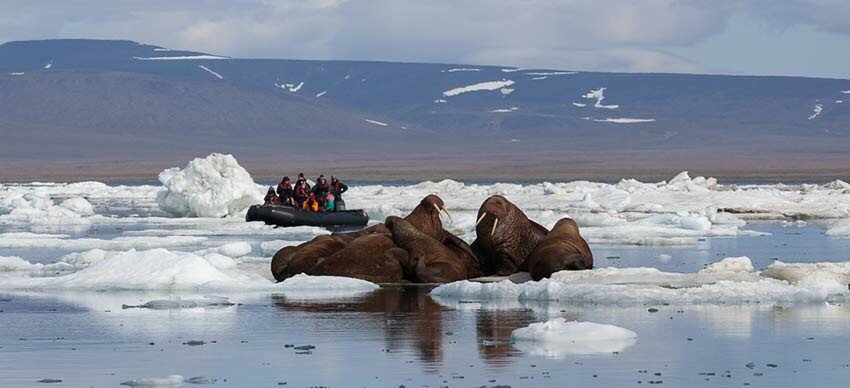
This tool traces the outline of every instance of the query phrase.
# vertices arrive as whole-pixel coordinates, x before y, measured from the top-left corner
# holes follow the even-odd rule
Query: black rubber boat
[[[365,226],[370,219],[364,210],[345,210],[329,212],[311,212],[287,206],[280,206],[276,205],[266,206],[254,205],[250,207],[246,216],[246,221],[261,221],[267,224],[284,227],[297,226],[320,226],[324,227],[343,226]]]

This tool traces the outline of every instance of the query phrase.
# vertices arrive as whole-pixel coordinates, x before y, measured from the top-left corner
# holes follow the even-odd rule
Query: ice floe
[[[499,81],[495,81],[483,82],[475,84],[452,89],[443,92],[442,95],[446,97],[450,97],[459,95],[465,93],[480,91],[493,91],[507,88],[515,83],[513,80],[505,79]],[[504,94],[510,94],[508,93],[503,93]]]
[[[603,119],[594,119],[591,121],[598,122],[602,122],[622,124],[645,123],[654,122],[657,120],[653,118],[648,119],[630,118],[607,118]]]
[[[636,344],[637,334],[630,330],[613,325],[588,322],[568,321],[563,318],[556,318],[545,322],[533,323],[526,327],[517,329],[512,332],[511,338],[514,346],[521,350],[531,354],[551,358],[561,358],[567,355],[598,354],[620,352]]]
[[[776,262],[760,273],[754,270],[749,259],[745,257],[723,259],[695,273],[671,273],[652,268],[603,268],[586,271],[562,271],[554,274],[548,279],[517,284],[507,281],[486,284],[463,281],[451,283],[435,288],[430,294],[444,300],[461,300],[484,301],[490,300],[537,301],[577,304],[603,304],[620,305],[661,304],[665,303],[681,305],[716,304],[775,303],[812,303],[828,301],[847,301],[850,297],[847,284],[850,280],[850,263],[789,264]]]
[[[263,194],[262,190],[253,180],[248,172],[240,166],[234,157],[228,154],[212,154],[204,158],[197,158],[188,163],[184,169],[176,168],[168,169],[160,173],[159,178],[164,187],[157,196],[157,202],[162,210],[176,216],[193,217],[211,217],[240,216],[251,205],[262,202]]]
[[[0,257],[0,289],[23,290],[72,290],[81,291],[104,290],[136,290],[159,291],[213,290],[278,292],[292,298],[322,298],[358,295],[378,288],[377,284],[351,278],[298,275],[276,284],[263,273],[253,271],[240,265],[240,260],[221,254],[240,255],[246,251],[236,252],[237,247],[231,246],[219,253],[211,251],[188,252],[174,251],[165,249],[131,250],[116,252],[93,251],[77,256],[67,256],[56,263],[46,264],[31,263],[16,257]],[[65,263],[64,269],[59,263]]]
[[[841,220],[834,223],[827,229],[826,234],[832,236],[846,237],[850,237],[850,220]]]
[[[198,67],[203,70],[211,74],[219,79],[224,79],[220,74],[203,65],[199,65]]]
[[[601,87],[590,91],[582,96],[583,98],[592,100],[596,100],[594,104],[595,109],[596,108],[611,109],[615,109],[619,108],[619,105],[603,105],[602,102],[605,99],[604,92],[607,88]]]

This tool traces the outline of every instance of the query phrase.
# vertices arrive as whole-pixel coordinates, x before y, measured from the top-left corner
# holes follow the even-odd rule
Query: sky
[[[0,0],[0,41],[64,38],[124,39],[167,47],[247,58],[326,59],[375,60],[497,65],[591,71],[713,73],[826,77],[850,79],[850,0],[276,0],[74,0]]]

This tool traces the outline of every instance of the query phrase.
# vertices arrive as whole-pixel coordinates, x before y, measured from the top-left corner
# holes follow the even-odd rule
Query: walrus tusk
[[[498,224],[499,219],[497,218],[496,217],[491,231],[490,236],[493,236],[495,232],[496,228]]]
[[[442,208],[441,210],[446,214],[450,221],[451,222],[453,223],[453,218],[449,212],[446,208]]]
[[[484,212],[478,219],[476,222],[475,226],[477,227],[481,222],[487,215],[487,212]]]

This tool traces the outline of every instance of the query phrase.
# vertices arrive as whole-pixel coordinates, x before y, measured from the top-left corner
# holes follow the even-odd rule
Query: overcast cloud
[[[850,78],[850,2],[829,0],[417,0],[239,0],[129,1],[105,0],[55,1],[0,1],[0,41],[53,38],[93,38],[126,39],[165,46],[242,57],[329,59],[357,59],[491,64],[601,71],[699,72],[825,76]],[[747,49],[743,44],[770,51],[758,56],[734,55]],[[799,60],[782,61],[783,55],[792,57],[804,54],[815,66]]]

